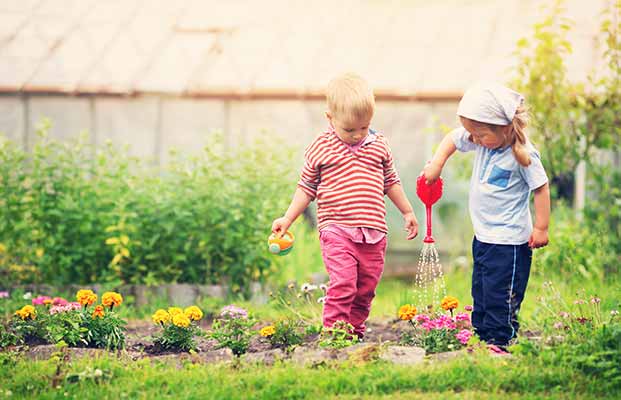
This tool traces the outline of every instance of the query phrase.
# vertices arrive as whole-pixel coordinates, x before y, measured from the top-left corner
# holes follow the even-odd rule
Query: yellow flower
[[[84,306],[91,305],[95,302],[97,301],[97,296],[92,290],[88,290],[84,289],[83,290],[79,290],[77,293],[76,298],[79,303]]]
[[[166,310],[162,309],[158,309],[152,316],[152,318],[153,322],[157,324],[161,324],[169,322],[171,318],[171,316]]]
[[[445,310],[452,310],[457,308],[459,304],[458,300],[454,297],[450,296],[447,296],[442,299],[441,303],[441,307]]]
[[[97,305],[94,310],[92,314],[92,317],[95,318],[103,318],[105,314],[103,305]]]
[[[102,304],[107,307],[110,307],[110,309],[115,306],[120,306],[118,305],[122,304],[123,300],[122,296],[118,293],[114,292],[107,292],[102,295]]]
[[[189,326],[190,324],[190,320],[185,314],[181,313],[174,315],[172,319],[172,323],[176,326],[185,328]]]
[[[184,311],[184,314],[191,320],[197,321],[203,318],[203,312],[196,306],[189,306],[191,307],[187,307]]]
[[[264,337],[268,337],[274,335],[276,331],[274,326],[270,325],[265,327],[264,327],[259,331],[260,335]]]
[[[0,254],[4,254],[6,251],[6,246],[2,243],[0,243]]]
[[[412,320],[417,313],[417,308],[410,304],[405,304],[407,305],[404,305],[399,308],[398,315],[401,320],[405,320],[407,321]]]
[[[183,312],[183,310],[181,308],[177,307],[169,307],[168,309],[168,313],[172,316],[171,317],[176,315],[178,314],[182,314]]]
[[[44,253],[44,249],[42,248],[38,248],[35,250],[35,254],[37,258],[39,258],[43,257]]]
[[[44,299],[43,302],[44,305],[51,305],[53,302],[53,300],[51,299]]]
[[[36,317],[36,312],[35,308],[31,305],[25,305],[25,306],[15,312],[15,315],[17,315],[23,320],[25,320],[29,318],[31,319],[35,319]]]

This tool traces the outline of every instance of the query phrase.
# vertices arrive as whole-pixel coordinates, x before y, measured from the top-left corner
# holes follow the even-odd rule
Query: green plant
[[[354,328],[353,326],[345,321],[338,320],[330,327],[323,327],[320,337],[319,344],[320,347],[337,349],[341,349],[358,343],[359,339],[357,335],[353,334]]]
[[[154,339],[154,344],[164,350],[183,351],[196,351],[196,343],[194,337],[203,334],[197,322],[204,316],[202,312],[197,306],[192,306],[183,310],[177,307],[171,307],[167,310],[159,309],[152,317],[153,322],[161,326],[162,330],[161,334]]]
[[[302,332],[303,324],[300,320],[285,319],[277,321],[272,327],[272,325],[262,328],[260,332],[261,336],[265,336],[273,348],[279,348],[283,349],[287,352],[289,352],[296,346],[303,342],[303,336]]]
[[[208,336],[218,342],[218,348],[228,347],[236,357],[245,353],[248,349],[251,337],[256,333],[252,329],[256,322],[244,309],[231,305],[223,308],[220,317],[215,320],[212,325],[211,331]]]
[[[38,127],[38,139],[30,153],[4,138],[0,140],[0,279],[16,283],[43,282],[52,284],[135,283],[185,282],[226,285],[235,293],[247,295],[252,281],[263,282],[278,272],[273,256],[267,252],[265,242],[272,219],[286,207],[287,198],[281,194],[288,191],[294,181],[293,172],[283,175],[281,168],[259,168],[255,166],[286,165],[292,152],[275,147],[265,137],[243,147],[225,148],[221,137],[215,134],[199,155],[190,158],[176,153],[172,154],[170,163],[157,170],[128,155],[126,150],[108,144],[99,148],[92,147],[86,137],[61,143],[48,138],[49,120]]]
[[[86,334],[88,331],[88,327],[83,326],[82,322],[84,318],[82,312],[79,310],[72,310],[70,311],[56,313],[50,316],[46,325],[47,334],[52,343],[58,343],[62,341],[71,346],[84,345],[88,345],[88,342],[85,338]]]
[[[112,350],[125,348],[125,328],[126,322],[113,312],[109,312],[104,313],[103,317],[99,317],[83,313],[84,319],[84,324],[81,329],[85,334],[85,341],[89,347],[104,348]]]

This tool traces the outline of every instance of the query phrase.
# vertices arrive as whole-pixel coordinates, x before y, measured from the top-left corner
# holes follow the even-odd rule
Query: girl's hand
[[[437,180],[440,176],[442,171],[442,167],[432,162],[428,162],[425,166],[423,170],[423,173],[425,177],[427,185],[428,184],[430,184]]]
[[[290,219],[285,216],[284,216],[274,220],[272,226],[272,233],[273,233],[279,238],[286,232],[292,223]]]
[[[548,233],[547,229],[543,230],[543,229],[534,228],[529,240],[528,244],[531,249],[540,248],[546,246],[548,243]]]
[[[408,233],[407,238],[407,240],[411,240],[415,238],[417,236],[418,232],[418,223],[416,218],[413,212],[410,212],[403,215],[405,222],[405,229]]]

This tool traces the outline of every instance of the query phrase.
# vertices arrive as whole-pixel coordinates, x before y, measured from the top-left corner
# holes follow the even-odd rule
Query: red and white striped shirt
[[[319,230],[331,224],[353,227],[366,227],[387,232],[385,217],[386,213],[384,199],[387,189],[400,181],[394,165],[392,154],[385,137],[375,132],[368,133],[376,136],[376,140],[369,141],[354,153],[338,137],[333,130],[318,135],[305,151],[305,160],[298,186],[312,198],[317,200]]]

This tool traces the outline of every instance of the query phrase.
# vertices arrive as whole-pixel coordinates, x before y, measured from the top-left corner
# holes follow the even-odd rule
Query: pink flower
[[[9,296],[9,292],[7,291],[0,291],[0,298],[8,298]]]
[[[57,306],[63,306],[68,304],[68,301],[63,298],[59,297],[56,297],[52,299],[52,305]]]
[[[455,320],[458,321],[470,321],[470,317],[468,314],[464,313],[458,313],[457,315],[456,313]]]
[[[52,306],[49,311],[51,315],[53,315],[59,313],[66,312],[74,310],[78,310],[82,309],[80,303],[76,302],[72,302],[64,305],[60,305]]]
[[[233,305],[229,305],[222,308],[220,315],[222,317],[229,317],[234,319],[237,318],[247,318],[248,314],[248,312],[244,309],[240,307]]]
[[[563,326],[564,326],[562,322],[558,322],[554,323],[553,327],[558,330],[563,328]]]
[[[563,311],[558,314],[563,318],[566,319],[570,317],[570,314],[567,312]]]
[[[464,310],[470,312],[473,310],[473,306],[471,305],[466,305],[465,307],[464,305]]]
[[[419,323],[424,323],[430,321],[430,317],[428,315],[424,314],[419,314],[414,317],[414,320]]]
[[[595,304],[599,304],[601,301],[601,299],[597,297],[593,297],[592,299],[591,297],[591,303]]]
[[[466,329],[464,329],[462,330],[456,334],[456,338],[460,341],[461,344],[466,345],[468,341],[472,335],[472,332]]]
[[[50,300],[52,299],[48,296],[39,296],[37,297],[32,299],[32,305],[44,305],[46,300]]]

